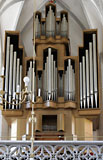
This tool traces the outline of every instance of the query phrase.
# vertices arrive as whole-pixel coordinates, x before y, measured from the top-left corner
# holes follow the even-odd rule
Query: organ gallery
[[[20,46],[20,35],[18,31],[5,31],[5,47],[4,66],[3,89],[5,92],[3,96],[5,100],[2,105],[2,111],[4,116],[8,122],[13,131],[13,124],[16,122],[17,126],[16,130],[19,131],[15,134],[16,139],[22,139],[24,136],[26,139],[30,139],[31,133],[31,123],[29,122],[29,118],[31,114],[31,109],[33,105],[35,113],[35,117],[34,134],[36,140],[82,140],[92,140],[93,136],[94,124],[95,119],[99,119],[98,118],[100,114],[101,102],[100,74],[99,66],[98,49],[98,32],[96,29],[88,30],[83,30],[83,45],[78,47],[78,56],[72,56],[70,47],[69,30],[69,16],[67,11],[61,11],[59,17],[57,17],[57,12],[56,5],[52,3],[47,3],[45,7],[45,17],[42,17],[42,13],[38,11],[34,14],[33,25],[33,44],[34,48],[32,57],[25,57],[24,50],[23,46]],[[28,91],[29,93],[24,104],[19,103],[23,98],[21,93],[25,85],[23,81],[25,76],[29,78]],[[12,133],[8,136],[12,137]]]

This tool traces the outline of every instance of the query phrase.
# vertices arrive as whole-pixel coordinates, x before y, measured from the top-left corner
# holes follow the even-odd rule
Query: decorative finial
[[[50,3],[54,3],[55,5],[56,1],[57,0],[49,0]]]

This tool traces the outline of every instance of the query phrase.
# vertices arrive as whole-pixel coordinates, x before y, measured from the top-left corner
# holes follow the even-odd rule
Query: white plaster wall
[[[33,35],[33,21],[31,20],[29,24],[27,26],[23,31],[21,34],[21,39],[25,50],[26,56],[33,56],[33,41],[32,43]]]
[[[84,11],[86,16],[91,29],[93,29],[97,28],[98,30],[98,45],[99,53],[103,52],[103,46],[102,48],[103,44],[102,46],[103,40],[103,28],[101,20],[102,20],[101,17],[100,13],[98,9],[94,4],[95,3],[91,3],[93,2],[89,0],[82,0],[83,8],[84,6]]]
[[[15,4],[6,9],[2,14],[0,18],[1,26],[1,31],[2,35],[1,35],[3,43],[3,50],[4,48],[4,44],[5,30],[15,30],[16,29],[16,25],[20,14],[21,8],[21,7],[23,4],[23,2],[19,2]]]
[[[77,56],[78,54],[78,46],[82,45],[83,43],[83,35],[82,37],[83,33],[83,30],[81,28],[71,16],[69,16],[69,35],[71,47],[71,55],[73,56]]]

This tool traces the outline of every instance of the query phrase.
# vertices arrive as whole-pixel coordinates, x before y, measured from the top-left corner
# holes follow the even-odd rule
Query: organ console
[[[58,19],[56,16],[56,5],[51,3],[47,3],[45,10],[45,18],[42,18],[42,13],[38,11],[36,13],[34,16],[33,22],[35,26],[34,29],[35,37],[36,37],[33,41],[34,48],[36,48],[36,58],[32,57],[24,57],[23,47],[19,47],[19,33],[14,31],[6,31],[5,36],[5,52],[4,65],[5,69],[4,78],[4,85],[3,87],[5,92],[4,96],[5,100],[9,101],[10,105],[6,101],[3,104],[3,115],[7,117],[15,118],[17,115],[20,119],[20,115],[21,116],[25,117],[25,121],[27,127],[26,130],[21,131],[21,133],[26,133],[30,134],[29,127],[30,129],[28,117],[30,113],[31,107],[30,103],[33,102],[32,106],[33,105],[37,119],[36,127],[35,130],[36,134],[43,135],[43,124],[46,132],[51,128],[55,128],[55,132],[62,132],[63,137],[65,136],[69,140],[68,135],[73,136],[72,132],[73,128],[73,123],[78,122],[77,117],[85,116],[89,118],[92,116],[98,116],[100,113],[101,102],[100,93],[101,95],[100,86],[99,70],[98,59],[98,49],[97,30],[88,30],[83,32],[83,39],[84,43],[82,47],[79,47],[79,51],[78,56],[71,56],[71,53],[69,49],[70,41],[68,37],[68,12],[64,11],[60,11],[60,16]],[[28,76],[30,81],[28,86],[28,90],[31,94],[28,95],[25,104],[18,104],[21,98],[21,94],[16,94],[21,92],[23,88],[23,84],[22,81],[24,76]],[[49,120],[49,124],[45,119],[43,123],[43,118],[46,115]],[[10,104],[13,100],[19,105]],[[73,117],[75,117],[75,122],[71,122]],[[40,98],[40,102],[37,102],[38,98],[38,94]],[[56,117],[54,124],[53,117]]]

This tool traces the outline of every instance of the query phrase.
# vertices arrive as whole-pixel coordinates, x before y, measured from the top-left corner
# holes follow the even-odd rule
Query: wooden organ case
[[[78,56],[71,56],[70,47],[70,41],[68,38],[69,31],[68,24],[68,12],[64,11],[61,11],[60,18],[56,18],[56,4],[48,3],[45,8],[45,18],[42,18],[42,12],[37,11],[35,15],[35,22],[33,22],[35,25],[35,40],[33,40],[33,44],[35,42],[36,53],[35,64],[33,58],[34,57],[25,57],[23,52],[23,48],[19,46],[19,33],[17,32],[6,31],[5,46],[5,55],[4,62],[6,70],[5,71],[5,75],[3,87],[5,91],[4,98],[11,102],[11,98],[16,98],[18,104],[18,98],[15,94],[18,88],[17,87],[18,83],[20,86],[20,92],[24,86],[22,82],[24,76],[28,76],[30,80],[30,85],[29,83],[28,90],[33,94],[30,96],[28,96],[26,103],[21,105],[15,106],[7,105],[5,102],[3,105],[3,114],[9,122],[10,126],[13,120],[17,119],[17,135],[19,140],[22,136],[22,135],[26,135],[27,139],[30,139],[31,133],[31,125],[29,122],[29,118],[31,114],[31,107],[30,100],[38,103],[32,104],[34,108],[35,112],[36,120],[34,134],[36,140],[70,140],[77,139],[81,140],[81,135],[83,140],[87,140],[86,136],[90,136],[91,140],[93,136],[93,120],[98,117],[100,113],[101,101],[100,81],[98,59],[98,51],[97,30],[88,30],[83,32],[83,36],[84,46],[80,47],[79,48]],[[40,94],[40,98],[38,102],[38,91]],[[24,127],[20,127],[22,122],[23,126]],[[90,69],[92,65],[94,68]],[[91,78],[90,73],[93,74]],[[8,57],[9,57],[10,62],[8,61]],[[10,51],[8,56],[8,51]]]

